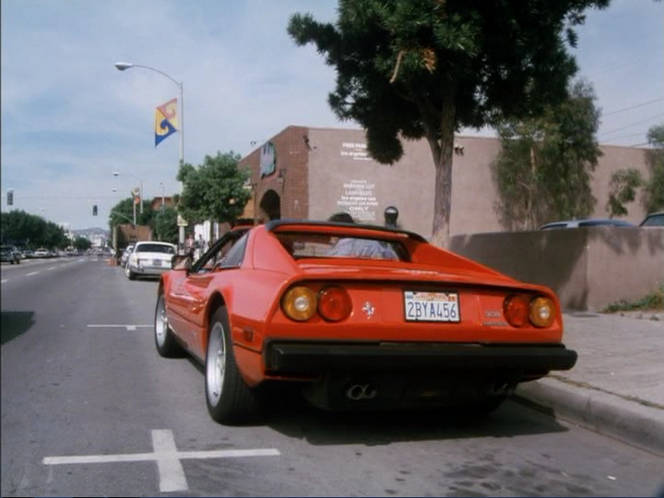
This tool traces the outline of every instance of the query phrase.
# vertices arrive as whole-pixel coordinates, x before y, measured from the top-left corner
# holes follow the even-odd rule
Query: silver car
[[[649,213],[646,217],[640,224],[639,226],[646,227],[664,227],[664,211],[657,212]]]
[[[546,230],[570,228],[580,228],[596,226],[634,227],[632,223],[626,221],[613,219],[601,219],[588,219],[572,220],[560,221],[548,223],[539,227],[540,230]]]
[[[172,266],[172,258],[176,253],[176,246],[170,243],[153,241],[146,241],[142,242],[137,242],[129,255],[125,269],[125,274],[132,281],[136,276],[151,275],[159,275],[165,271],[170,270]]]

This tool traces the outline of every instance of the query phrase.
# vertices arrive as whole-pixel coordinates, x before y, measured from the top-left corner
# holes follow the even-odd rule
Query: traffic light
[[[93,216],[97,216],[98,212],[98,207],[97,205],[93,205],[92,210],[92,214]]]
[[[12,206],[13,204],[13,194],[14,194],[13,190],[8,190],[7,193],[7,204],[8,206]]]

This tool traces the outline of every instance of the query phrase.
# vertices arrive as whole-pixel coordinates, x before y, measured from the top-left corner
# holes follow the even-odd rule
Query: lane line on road
[[[88,324],[87,327],[90,328],[124,328],[128,331],[135,331],[139,328],[152,328],[153,326],[152,324],[142,325],[144,324],[139,325],[133,324]]]
[[[279,450],[273,448],[265,449],[235,450],[187,451],[178,451],[175,442],[172,430],[151,430],[152,442],[154,451],[150,453],[118,454],[112,455],[62,456],[44,457],[42,463],[47,465],[105,463],[148,461],[155,461],[157,464],[160,492],[188,491],[188,486],[181,460],[186,459],[234,458],[264,456],[281,456]]]
[[[30,276],[35,275],[41,273],[38,271],[34,272],[31,272],[26,274],[26,276]]]
[[[0,284],[3,284],[8,282],[8,279],[4,279],[0,281]]]

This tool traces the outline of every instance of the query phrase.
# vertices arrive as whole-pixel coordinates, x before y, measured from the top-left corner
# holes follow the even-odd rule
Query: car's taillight
[[[537,297],[531,300],[530,305],[529,318],[532,324],[538,327],[548,327],[553,323],[555,316],[555,305],[551,299],[544,297]]]
[[[301,286],[291,288],[283,297],[281,303],[284,313],[290,318],[297,321],[305,321],[311,318],[316,313],[317,305],[317,297],[314,291],[307,287]]]
[[[352,308],[351,299],[346,290],[337,286],[325,287],[320,291],[318,301],[318,313],[326,320],[335,322],[343,320],[350,315]]]
[[[529,300],[527,296],[521,295],[511,295],[506,298],[503,305],[503,311],[506,319],[513,327],[521,327],[527,324],[529,313]]]
[[[553,322],[555,318],[556,310],[554,302],[549,298],[541,296],[532,298],[526,295],[510,295],[505,299],[503,307],[506,320],[514,327],[523,327],[529,323],[539,328],[549,327]]]

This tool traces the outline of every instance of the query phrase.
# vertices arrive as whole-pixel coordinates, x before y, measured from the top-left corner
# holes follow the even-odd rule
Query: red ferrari
[[[353,409],[463,405],[487,412],[497,407],[519,382],[540,378],[552,370],[571,369],[576,362],[576,354],[561,343],[563,326],[559,303],[554,293],[546,287],[522,283],[463,257],[435,247],[415,233],[378,227],[340,223],[276,220],[260,226],[232,231],[220,238],[196,263],[186,260],[161,276],[155,314],[155,340],[158,353],[166,357],[179,355],[183,348],[205,366],[206,400],[211,417],[220,423],[240,423],[256,410],[263,385],[272,381],[300,383],[305,397],[316,406],[328,409]]]

